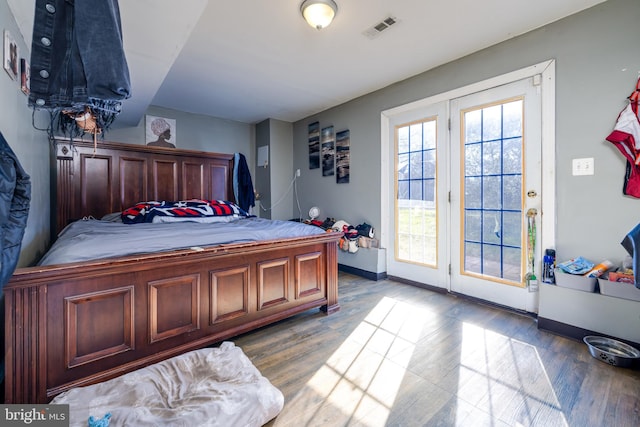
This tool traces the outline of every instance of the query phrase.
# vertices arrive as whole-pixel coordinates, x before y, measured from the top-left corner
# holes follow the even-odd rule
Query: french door
[[[537,299],[535,289],[527,287],[527,274],[532,271],[538,274],[535,261],[540,259],[542,168],[542,130],[540,74],[506,84],[412,108],[393,115],[388,122],[390,172],[388,210],[390,220],[386,235],[387,249],[387,271],[389,275],[431,285],[522,310],[537,311]]]
[[[541,108],[540,97],[532,77],[514,83],[452,100],[451,105],[451,176],[452,198],[451,202],[452,240],[456,242],[456,248],[451,251],[451,290],[519,309],[527,309],[534,304],[532,289],[527,289],[526,274],[533,271],[531,260],[540,259],[540,245],[532,244],[538,240],[536,223],[541,207]]]
[[[395,117],[393,131],[394,150],[393,155],[393,168],[395,201],[389,206],[392,210],[393,226],[393,237],[389,243],[387,251],[387,270],[388,274],[414,281],[445,287],[448,280],[448,262],[449,242],[446,238],[449,229],[448,222],[449,209],[447,201],[448,173],[448,157],[445,142],[448,134],[447,103],[441,102]]]

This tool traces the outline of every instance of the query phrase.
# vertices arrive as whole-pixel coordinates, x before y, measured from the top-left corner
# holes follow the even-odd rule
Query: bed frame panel
[[[185,352],[221,341],[316,307],[330,314],[338,310],[337,250],[338,232],[318,236],[248,243],[53,266],[18,269],[5,289],[5,403],[46,403],[54,396],[73,387],[96,383]],[[97,217],[133,204],[150,194],[160,199],[200,197],[210,199],[232,199],[231,178],[233,156],[107,143],[101,143],[94,154],[92,144],[62,142],[57,148],[57,225],[62,228],[69,220],[91,215]]]

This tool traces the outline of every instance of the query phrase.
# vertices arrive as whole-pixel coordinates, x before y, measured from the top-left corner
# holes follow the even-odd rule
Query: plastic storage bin
[[[604,295],[636,301],[640,301],[640,289],[636,288],[634,284],[630,283],[622,282],[615,282],[611,281],[601,278],[598,279],[601,294]]]
[[[595,286],[597,282],[598,278],[589,278],[585,276],[579,275],[575,275],[566,273],[557,267],[555,270],[555,277],[556,285],[562,287],[593,293],[595,290]]]

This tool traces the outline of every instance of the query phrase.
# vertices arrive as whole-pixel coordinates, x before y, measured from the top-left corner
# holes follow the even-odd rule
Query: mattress
[[[202,223],[192,221],[161,223],[125,224],[121,222],[87,219],[74,222],[68,226],[61,232],[49,251],[44,255],[38,264],[42,266],[151,253],[181,249],[207,247],[228,244],[311,236],[326,233],[323,229],[312,225],[291,221],[270,220],[256,217],[249,217],[228,222]]]

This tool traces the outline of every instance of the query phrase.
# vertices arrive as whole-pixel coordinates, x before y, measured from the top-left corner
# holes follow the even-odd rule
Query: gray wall
[[[174,119],[176,120],[176,148],[202,151],[224,153],[232,153],[239,152],[245,155],[252,172],[255,161],[253,157],[255,140],[254,129],[253,125],[239,122],[163,108],[154,106],[150,106],[146,114]],[[145,121],[144,116],[136,127],[119,127],[117,118],[113,128],[108,131],[105,136],[106,140],[136,144],[145,144]],[[122,108],[127,108],[125,103]]]
[[[27,97],[21,90],[19,81],[11,79],[3,68],[0,72],[0,131],[18,158],[19,162],[31,177],[32,185],[30,212],[23,241],[19,267],[28,265],[41,256],[47,248],[49,237],[50,206],[49,147],[47,133],[35,130],[32,124],[32,114],[27,105]],[[29,52],[6,1],[0,0],[0,30],[8,29],[18,45],[20,57],[30,58]],[[37,123],[47,123],[47,117],[37,114],[35,118]]]
[[[266,168],[262,165],[255,168],[255,173],[253,177],[254,190],[259,194],[259,199],[256,204],[256,207],[261,206],[265,208],[265,209],[271,206],[272,201],[271,196],[271,179],[270,172],[272,167],[271,165],[270,158]],[[270,147],[270,120],[264,120],[256,125],[256,152],[255,156],[257,159],[257,150],[263,147]],[[263,218],[271,219],[271,211],[260,209],[257,215]],[[269,157],[271,157],[271,151],[269,148]]]
[[[626,254],[619,243],[626,233],[640,221],[640,200],[621,195],[625,163],[622,156],[605,138],[611,131],[618,113],[626,104],[626,98],[632,91],[640,74],[640,48],[638,26],[640,19],[640,2],[636,0],[610,0],[602,4],[539,29],[460,59],[295,123],[294,128],[294,169],[302,168],[299,191],[303,213],[313,205],[320,206],[323,217],[332,216],[356,224],[364,221],[381,228],[380,167],[381,156],[380,113],[384,110],[551,59],[556,59],[556,126],[557,250],[560,261],[580,255],[597,262],[607,258],[618,262]],[[321,170],[308,170],[307,125],[317,119],[321,126],[334,125],[336,130],[350,129],[351,143],[351,182],[347,185],[335,183],[335,177],[321,177]],[[583,157],[595,158],[595,176],[571,176],[571,160]],[[373,264],[364,269],[378,272],[381,267]]]
[[[294,198],[294,189],[291,185],[293,174],[293,159],[292,148],[293,132],[291,123],[272,119],[268,119],[256,124],[256,150],[260,147],[269,146],[269,159],[267,167],[256,167],[256,172],[254,176],[254,188],[260,195],[260,203],[261,207],[259,215],[264,218],[286,220],[300,216]],[[292,202],[294,206],[292,215],[291,210]]]
[[[293,163],[292,143],[293,133],[291,123],[270,119],[270,152],[271,174],[271,192],[272,208],[271,219],[287,220],[299,216],[293,197],[293,187],[290,187],[293,176],[293,171],[292,167]],[[292,215],[290,208],[294,202],[294,212]]]

